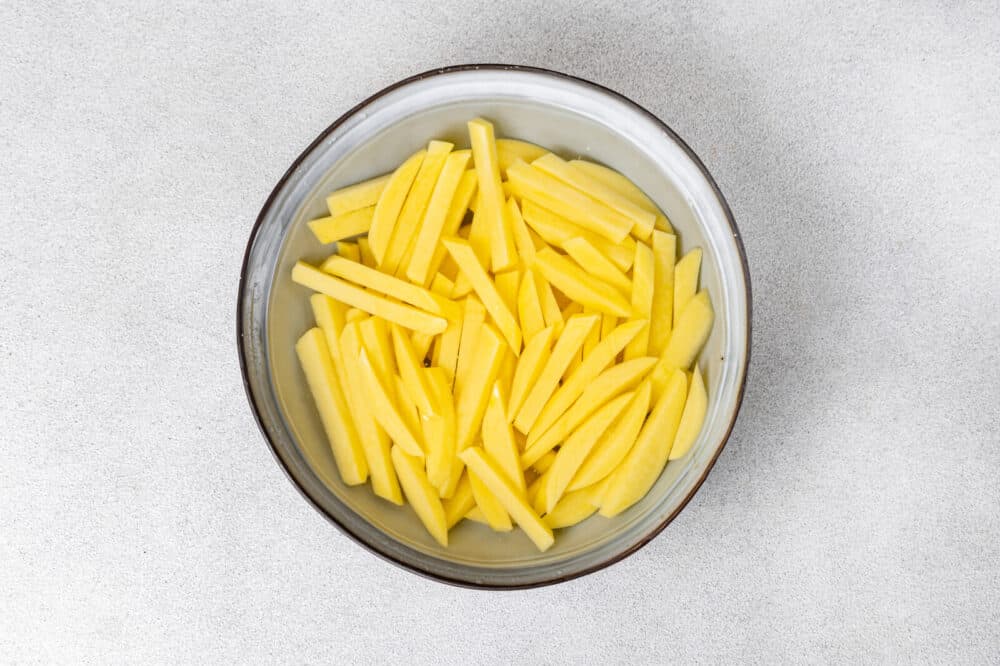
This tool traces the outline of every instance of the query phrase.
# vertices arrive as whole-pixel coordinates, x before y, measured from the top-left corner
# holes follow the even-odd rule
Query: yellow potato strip
[[[408,329],[417,330],[432,334],[441,333],[447,326],[446,319],[409,306],[393,302],[379,295],[372,293],[300,261],[292,270],[292,279],[297,283],[324,294],[346,304],[401,325]]]
[[[531,388],[514,421],[515,426],[523,433],[528,434],[551,395],[555,391],[564,372],[574,356],[578,354],[586,337],[598,323],[600,318],[595,315],[576,315],[569,319],[562,333],[557,340],[550,356],[538,378]]]
[[[380,264],[380,269],[390,274],[396,274],[404,257],[414,241],[439,175],[454,144],[441,141],[430,141],[426,153],[401,210],[383,260]]]
[[[357,240],[358,244],[360,259],[361,263],[370,268],[375,268],[377,264],[374,255],[371,250],[367,237],[362,237]]]
[[[390,329],[394,353],[400,376],[406,390],[413,400],[422,415],[426,415],[436,413],[435,401],[432,397],[432,390],[427,376],[424,372],[423,357],[418,355],[412,344],[408,334],[398,325],[393,324]]]
[[[674,271],[676,246],[676,236],[657,230],[653,234],[652,242],[654,257],[654,286],[649,339],[649,353],[658,355],[663,353],[669,339],[672,328]]]
[[[520,325],[525,340],[529,339],[546,326],[544,316],[539,298],[539,291],[535,279],[535,272],[527,269],[524,274],[517,295],[517,309]]]
[[[547,429],[535,428],[530,434],[527,440],[527,448],[534,451],[533,457],[550,450],[564,440],[572,431],[598,408],[621,393],[635,388],[656,364],[658,360],[652,356],[628,361],[608,368],[590,383],[578,399]]]
[[[521,356],[518,360],[513,379],[507,411],[508,416],[511,420],[521,408],[530,388],[535,385],[549,359],[551,342],[555,331],[553,326],[543,329],[529,339]]]
[[[507,512],[485,483],[471,470],[467,471],[476,505],[485,521],[494,531],[503,532],[510,531],[513,526]]]
[[[600,485],[567,493],[562,497],[552,510],[543,517],[543,522],[551,529],[555,529],[569,527],[578,523],[590,516],[596,511],[595,498],[597,494],[601,490]]]
[[[520,260],[526,265],[532,265],[536,249],[536,243],[522,216],[519,206],[513,198],[508,198],[504,209],[515,243]]]
[[[382,263],[404,203],[427,151],[422,149],[411,156],[391,175],[376,204],[368,236],[369,244],[378,264]]]
[[[373,366],[381,381],[391,390],[397,370],[394,351],[392,345],[387,321],[377,317],[370,317],[358,323],[363,345],[368,351]]]
[[[533,426],[535,430],[544,432],[580,397],[585,390],[615,358],[628,343],[648,327],[647,320],[636,320],[627,322],[618,327],[609,337],[598,343],[593,352],[585,357],[576,371],[567,379],[546,404]]]
[[[467,513],[475,507],[475,501],[473,496],[468,474],[462,474],[452,494],[443,501],[446,517],[446,524],[449,529],[459,522]]]
[[[307,224],[320,243],[326,244],[352,237],[369,231],[374,212],[374,206],[365,208],[347,213],[337,217],[327,217],[311,220]]]
[[[543,249],[536,254],[535,265],[546,280],[573,300],[600,312],[625,317],[631,315],[631,306],[619,292],[609,285],[595,281],[576,264],[550,249]]]
[[[423,448],[419,441],[419,434],[409,428],[394,399],[395,389],[383,383],[375,371],[366,349],[362,347],[359,359],[365,389],[372,406],[372,411],[376,420],[398,446],[402,447],[404,451],[411,455],[423,458],[424,454]]]
[[[386,174],[381,176],[340,189],[330,194],[326,199],[327,208],[331,217],[339,217],[364,208],[374,207],[377,203],[382,192],[390,180],[392,174]]]
[[[707,394],[704,382],[699,367],[695,365],[692,375],[691,384],[677,431],[669,456],[669,460],[681,458],[690,450],[702,428],[707,409]]]
[[[451,475],[451,470],[456,453],[456,420],[454,400],[450,379],[445,370],[441,368],[425,368],[424,372],[428,379],[435,404],[435,411],[439,414],[440,430],[434,438],[425,437],[425,442],[428,448],[427,457],[427,473],[429,481],[440,490],[445,488]]]
[[[572,479],[591,451],[604,434],[612,425],[632,399],[634,394],[627,393],[614,399],[602,407],[584,422],[562,445],[551,468],[547,472],[548,479],[546,493],[546,513],[550,512],[561,497]]]
[[[506,400],[500,386],[497,382],[492,388],[487,408],[483,418],[482,427],[482,437],[484,450],[495,459],[509,480],[524,494],[527,488],[520,462],[520,453],[511,427],[506,414]]]
[[[556,154],[549,153],[530,163],[535,167],[567,184],[601,204],[625,216],[633,222],[632,234],[641,239],[648,239],[654,228],[656,214],[642,208],[599,180],[592,177],[584,171],[558,157]]]
[[[714,317],[714,312],[708,292],[703,290],[688,302],[672,334],[669,342],[663,354],[663,362],[671,367],[678,368],[689,368],[710,334]]]
[[[597,278],[610,284],[627,296],[632,293],[632,281],[611,261],[598,250],[587,240],[581,237],[574,237],[564,242],[562,247],[577,264]]]
[[[552,532],[541,520],[537,514],[519,493],[515,485],[506,478],[496,462],[482,448],[471,448],[462,452],[460,456],[470,470],[477,475],[499,501],[514,520],[541,551],[547,550],[553,543]]]
[[[423,284],[427,282],[432,261],[439,243],[452,203],[459,188],[472,152],[460,149],[448,155],[429,201],[413,245],[412,256],[406,269],[406,275],[409,280],[417,284]]]
[[[633,267],[633,285],[631,297],[632,309],[632,318],[650,320],[652,313],[652,308],[654,293],[654,276],[655,264],[653,249],[641,242],[637,244],[636,258]],[[625,361],[647,355],[649,344],[649,328],[647,327],[633,338],[626,347],[623,354]]]
[[[361,484],[367,479],[368,469],[363,450],[341,387],[336,376],[324,333],[319,327],[308,330],[296,343],[296,350],[311,393],[333,453],[340,476],[347,485]]]
[[[436,491],[425,476],[420,459],[407,455],[400,445],[393,447],[391,455],[401,484],[408,500],[418,517],[435,540],[443,546],[448,546],[448,529],[445,511]]]
[[[347,391],[348,401],[355,416],[355,422],[370,472],[373,490],[376,495],[401,506],[403,500],[391,458],[390,452],[391,442],[390,437],[376,421],[364,387],[364,378],[360,363],[361,337],[358,323],[350,323],[345,326],[340,339],[341,358],[346,378],[345,386],[354,388]]]
[[[525,200],[521,208],[523,219],[532,230],[546,243],[560,247],[569,239],[580,237],[584,238],[622,271],[629,270],[634,259],[636,241],[630,237],[619,244],[614,244],[599,236],[592,233],[530,200]]]
[[[625,458],[612,474],[607,491],[602,500],[600,515],[607,517],[617,515],[644,497],[659,477],[667,461],[681,416],[687,390],[687,380],[682,370],[676,370],[669,381],[666,390],[655,405],[635,443]]]
[[[474,170],[466,170],[461,179],[458,187],[452,200],[439,238],[457,235],[468,210],[470,202],[474,199],[477,193],[478,185],[476,174]],[[444,246],[438,242],[434,250],[433,258],[430,263],[424,283],[426,285],[428,279],[440,270],[445,260],[449,256]]]
[[[475,353],[477,361],[472,367],[464,385],[456,393],[457,441],[457,450],[461,451],[470,445],[480,428],[489,397],[489,390],[497,378],[505,349],[503,341],[491,325],[485,324],[480,332]]]
[[[473,288],[515,355],[519,355],[521,347],[521,332],[516,319],[499,294],[494,283],[477,259],[471,245],[466,241],[454,238],[443,241],[449,252],[458,264],[463,274],[468,276]]]
[[[515,264],[517,258],[511,230],[503,212],[505,198],[501,184],[501,178],[493,125],[487,121],[478,118],[468,122],[468,128],[475,167],[479,184],[481,206],[477,208],[477,213],[485,216],[486,225],[489,231],[492,271],[496,273],[509,269]]]
[[[468,296],[465,301],[465,314],[462,321],[461,335],[459,345],[454,384],[456,393],[461,391],[472,368],[476,364],[477,360],[475,356],[477,343],[479,334],[485,322],[486,310],[475,296]]]
[[[649,409],[651,396],[651,383],[647,381],[635,392],[631,401],[603,440],[590,454],[570,483],[568,490],[573,491],[596,484],[612,473],[625,457],[637,439]]]
[[[505,177],[507,169],[511,164],[518,160],[530,163],[550,151],[540,146],[525,141],[513,139],[496,139],[496,144],[498,159],[501,175]]]
[[[620,243],[628,236],[633,226],[633,221],[538,169],[522,162],[516,162],[508,168],[507,175],[511,184],[523,198],[535,201],[556,213],[585,228],[615,243]]]
[[[695,248],[689,252],[676,263],[674,279],[673,320],[673,326],[676,328],[685,307],[697,292],[698,278],[702,255],[701,248]]]
[[[461,310],[456,304],[446,297],[435,293],[418,285],[413,284],[364,265],[338,256],[331,256],[322,265],[320,270],[350,281],[361,287],[366,287],[400,300],[433,314],[455,320],[461,317]]]

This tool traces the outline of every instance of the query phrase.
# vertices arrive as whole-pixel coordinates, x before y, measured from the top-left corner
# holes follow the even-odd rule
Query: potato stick
[[[409,431],[416,434],[426,457],[426,446],[423,436],[425,432],[418,408],[411,395],[407,389],[399,375],[393,375],[392,378],[396,393],[396,403],[399,409],[401,415]]]
[[[497,499],[509,514],[541,551],[547,550],[553,543],[552,533],[518,491],[515,485],[505,477],[495,460],[479,447],[466,449],[459,455],[472,473],[476,474]]]
[[[539,331],[543,329],[546,325],[539,297],[539,291],[535,279],[535,273],[531,270],[526,270],[522,278],[517,295],[517,309],[520,326],[525,340],[531,339]]]
[[[444,546],[448,545],[448,531],[445,511],[436,491],[425,476],[420,459],[407,455],[401,446],[397,445],[392,448],[392,459],[402,487],[410,504],[425,527],[438,543]]]
[[[461,335],[459,343],[454,385],[456,393],[460,392],[464,386],[471,370],[478,360],[476,357],[478,336],[485,322],[486,312],[480,301],[474,296],[468,296],[465,300],[465,315],[462,321]]]
[[[484,450],[494,458],[507,477],[519,490],[522,494],[526,494],[526,483],[520,463],[520,455],[513,431],[507,418],[506,409],[506,398],[498,381],[492,388],[487,408],[484,415],[482,425],[482,437]]]
[[[355,389],[346,391],[349,404],[352,408],[361,442],[368,465],[373,489],[376,495],[401,506],[403,500],[398,481],[391,459],[391,441],[389,436],[376,420],[364,389],[364,380],[360,363],[361,337],[358,323],[350,323],[345,326],[340,339],[341,356],[346,378],[345,386]]]
[[[296,342],[296,351],[333,454],[338,471],[345,485],[357,485],[367,480],[368,470],[363,450],[341,387],[336,376],[324,332],[318,327],[309,330]]]
[[[369,268],[363,264],[337,256],[332,256],[322,263],[321,269],[325,272],[347,280],[361,287],[365,287],[380,292],[385,295],[403,301],[432,314],[442,316],[452,320],[460,318],[462,312],[456,304],[446,297],[419,286],[386,274],[377,269]]]
[[[360,259],[361,263],[370,268],[375,268],[377,264],[374,255],[371,250],[367,237],[360,237],[357,242],[358,244]]]
[[[634,223],[630,233],[641,239],[648,239],[654,228],[656,214],[644,209],[599,180],[592,177],[584,171],[554,155],[549,153],[531,162],[533,166],[554,177],[586,195],[601,204],[625,216]]]
[[[543,276],[556,288],[575,301],[601,312],[626,317],[631,314],[631,306],[619,292],[609,285],[594,281],[589,275],[573,262],[550,249],[543,249],[536,254],[535,265]]]
[[[561,310],[551,287],[548,282],[536,269],[532,268],[536,285],[538,289],[539,300],[546,326],[553,326],[557,335],[562,332],[564,325],[564,321]]]
[[[394,171],[384,188],[376,204],[368,235],[369,244],[378,264],[383,262],[400,213],[419,169],[425,158],[427,151],[423,149],[416,152]]]
[[[479,184],[481,206],[477,208],[477,214],[484,215],[486,225],[489,230],[491,264],[494,274],[512,268],[517,260],[512,233],[503,211],[506,199],[503,192],[493,126],[490,122],[477,118],[467,123],[476,172]]]
[[[476,349],[477,363],[473,365],[464,385],[456,393],[457,439],[457,450],[461,451],[472,443],[473,439],[480,429],[482,420],[488,401],[490,388],[496,380],[503,359],[504,345],[503,340],[491,325],[485,324],[480,332]]]
[[[325,217],[312,220],[306,223],[320,243],[327,244],[356,236],[368,232],[370,228],[375,206],[371,206],[335,217]]]
[[[667,461],[680,419],[687,391],[687,380],[682,370],[675,370],[663,394],[655,405],[635,443],[623,461],[613,473],[599,511],[602,516],[611,517],[617,515],[644,497],[659,477]]]
[[[600,317],[595,315],[576,315],[567,322],[564,330],[557,340],[550,356],[538,378],[531,388],[513,423],[523,433],[528,434],[551,395],[555,390],[564,371],[574,356],[578,354],[586,337],[592,328],[598,324]]]
[[[448,155],[432,194],[415,240],[411,258],[406,269],[406,275],[409,280],[417,284],[423,284],[427,282],[432,261],[439,243],[452,203],[459,188],[472,152],[460,149]]]
[[[524,198],[537,202],[556,213],[614,243],[620,243],[628,236],[634,224],[630,219],[613,210],[540,170],[523,162],[516,162],[508,168],[507,176],[510,182]]]
[[[690,387],[676,435],[669,456],[669,461],[680,458],[688,453],[701,430],[707,410],[707,394],[702,376],[699,368],[696,363],[693,372]]]
[[[456,452],[456,420],[454,400],[450,378],[443,368],[428,368],[423,371],[428,376],[437,410],[441,414],[442,426],[440,441],[433,444],[428,438],[427,470],[428,478],[434,486],[440,490],[446,487],[451,474],[451,468],[454,463]]]
[[[388,326],[386,320],[376,317],[371,317],[359,323],[359,328],[363,345],[367,349],[374,368],[383,383],[392,390],[393,377],[397,372],[397,366]]]
[[[463,274],[467,275],[482,303],[503,335],[514,354],[519,356],[521,347],[521,332],[516,319],[499,294],[494,283],[477,259],[471,245],[466,241],[453,238],[443,241],[449,252],[458,264]]]
[[[392,174],[387,174],[346,187],[337,190],[327,196],[326,202],[330,217],[339,217],[364,208],[374,207],[391,178]]]
[[[515,315],[515,320],[518,310],[518,290],[520,279],[520,273],[516,268],[494,275],[494,282],[498,292],[510,312]]]
[[[673,296],[676,236],[657,230],[653,234],[652,242],[654,257],[654,284],[649,341],[649,353],[656,355],[662,354],[668,342],[672,328],[673,310]]]
[[[517,203],[513,198],[508,198],[505,205],[505,211],[515,243],[519,258],[524,265],[529,266],[533,263],[536,247],[536,242],[526,224]]]
[[[591,162],[580,160],[572,160],[570,164],[587,173],[592,177],[604,183],[632,201],[637,205],[656,215],[655,228],[670,234],[675,234],[669,221],[654,202],[638,187],[629,179],[616,171],[605,166]]]
[[[368,398],[371,403],[373,414],[376,420],[398,446],[411,455],[423,458],[424,454],[423,448],[419,441],[421,435],[410,429],[396,404],[394,388],[386,385],[378,376],[374,369],[367,350],[363,346],[359,356],[363,381]]]
[[[659,360],[650,356],[614,365],[603,372],[591,383],[573,405],[547,429],[534,428],[528,438],[526,445],[528,449],[535,449],[539,452],[549,451],[561,442],[588,417],[601,406],[622,393],[636,388]]]
[[[475,501],[473,496],[469,479],[467,474],[463,473],[453,492],[453,494],[445,498],[443,503],[446,514],[446,523],[449,529],[459,522],[471,509],[475,507]]]
[[[637,439],[650,406],[651,390],[651,383],[647,381],[633,395],[632,399],[620,417],[600,444],[591,452],[570,483],[568,490],[573,491],[596,484],[613,472],[625,457]]]
[[[447,326],[446,319],[406,305],[393,302],[384,297],[367,291],[350,283],[330,275],[299,260],[292,272],[292,279],[297,283],[329,296],[339,301],[399,324],[409,329],[435,334],[442,332]]]
[[[396,222],[394,230],[382,261],[379,268],[389,274],[396,274],[404,256],[414,240],[441,171],[450,152],[454,146],[447,142],[432,140],[428,145],[425,157],[416,175]]]
[[[697,293],[698,279],[702,255],[701,248],[695,248],[683,256],[676,264],[674,278],[673,319],[673,327],[676,328],[684,309],[688,303]]]
[[[489,229],[487,225],[485,214],[475,213],[469,228],[468,240],[481,266],[486,270],[490,265]],[[472,285],[468,276],[460,271],[456,278],[452,295],[452,299],[459,299],[469,294],[472,290]]]
[[[543,522],[551,529],[565,528],[577,524],[592,515],[596,511],[595,496],[603,490],[599,483],[594,486],[566,493],[559,501],[553,509],[543,517]]]
[[[652,248],[641,242],[637,244],[636,257],[633,266],[633,285],[631,297],[632,311],[632,318],[650,320],[652,313],[652,306],[654,294],[654,265],[655,261]],[[624,361],[644,356],[648,353],[649,341],[649,326],[635,336],[626,347],[623,354]]]
[[[524,141],[513,139],[496,139],[496,144],[498,159],[501,175],[505,177],[507,169],[512,163],[519,159],[527,163],[533,162],[534,160],[548,152],[548,150],[540,146]]]
[[[582,394],[589,385],[612,363],[619,352],[636,336],[648,327],[648,320],[634,320],[622,324],[607,338],[599,343],[589,355],[585,357],[577,370],[559,388],[545,405],[534,424],[534,429],[544,433]]]
[[[405,388],[422,414],[424,415],[436,413],[435,402],[432,397],[432,390],[422,362],[423,357],[418,355],[407,332],[397,325],[392,324],[390,330],[394,353],[399,373]]]
[[[714,317],[714,311],[707,291],[702,290],[694,298],[690,299],[671,336],[662,358],[666,365],[676,368],[689,368],[710,334]]]
[[[486,522],[494,531],[503,532],[510,531],[513,527],[509,515],[503,506],[486,485],[473,471],[469,470],[468,474],[473,494],[477,506]]]
[[[336,256],[355,262],[360,262],[360,252],[357,243],[339,242],[337,248]]]
[[[592,233],[530,200],[525,200],[521,208],[523,219],[532,230],[546,243],[560,247],[568,240],[577,237],[583,237],[622,271],[626,271],[631,267],[635,252],[635,240],[630,237],[619,244],[614,244],[599,236]]]
[[[438,238],[459,235],[459,230],[468,211],[470,202],[475,198],[478,188],[475,170],[467,170],[463,175],[449,208],[442,231]],[[438,242],[427,273],[428,279],[444,267],[448,263],[457,269],[443,245]],[[449,278],[455,279],[450,273]],[[424,284],[427,284],[426,278]]]
[[[534,470],[539,474],[545,474],[551,467],[556,457],[556,451],[548,451],[532,464],[530,469]]]
[[[529,340],[522,355],[518,360],[513,378],[507,410],[508,418],[512,420],[523,404],[530,390],[536,383],[549,359],[550,353],[550,346],[555,332],[554,327],[549,326],[539,332]]]
[[[627,297],[632,293],[632,281],[609,259],[598,250],[586,239],[582,237],[574,237],[564,242],[562,246],[572,259],[582,268],[595,277],[612,285]],[[641,245],[637,243],[637,248]]]

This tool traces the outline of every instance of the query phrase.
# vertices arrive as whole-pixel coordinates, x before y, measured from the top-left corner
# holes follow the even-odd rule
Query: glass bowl
[[[728,438],[740,407],[749,359],[750,327],[750,280],[743,247],[730,210],[706,168],[684,142],[660,120],[623,96],[587,81],[547,70],[505,65],[466,65],[435,70],[395,83],[355,107],[327,128],[290,167],[270,194],[252,230],[244,258],[238,298],[237,329],[240,360],[248,398],[262,432],[282,468],[308,501],[355,541],[379,555],[410,570],[449,583],[482,588],[523,588],[567,580],[615,563],[651,540],[680,512],[705,479]],[[298,258],[316,262],[333,251],[315,241],[305,222],[325,214],[325,195],[340,187],[387,172],[434,137],[467,147],[466,121],[479,115],[495,122],[498,135],[540,143],[567,158],[582,157],[609,165],[627,175],[665,211],[680,236],[679,254],[697,245],[704,249],[701,285],[710,291],[716,314],[713,331],[700,358],[710,398],[704,428],[688,456],[670,463],[645,498],[615,518],[594,517],[558,532],[554,547],[541,554],[519,529],[502,535],[467,519],[451,530],[447,549],[433,541],[409,507],[397,507],[376,497],[367,485],[348,487],[341,482],[294,351],[295,340],[313,324],[306,290],[290,281],[291,267]]]

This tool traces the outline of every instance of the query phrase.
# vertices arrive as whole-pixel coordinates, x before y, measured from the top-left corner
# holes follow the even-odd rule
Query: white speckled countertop
[[[0,661],[7,663],[464,663],[871,662],[986,663],[1000,655],[1000,470],[1000,8],[995,2],[937,3],[693,3],[495,2],[374,3],[287,4],[5,3],[0,6],[0,604]],[[244,243],[260,205],[287,166],[322,129],[362,98],[402,77],[443,64],[514,61],[562,70],[613,87],[661,116],[703,157],[732,206],[746,244],[754,287],[753,359],[743,412],[730,442],[702,490],[673,524],[640,553],[602,572],[554,588],[510,593],[473,592],[430,582],[389,565],[350,542],[301,499],[264,446],[244,397],[234,340],[234,302]]]

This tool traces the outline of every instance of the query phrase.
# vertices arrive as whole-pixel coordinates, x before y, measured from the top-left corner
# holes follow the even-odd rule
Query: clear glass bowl
[[[519,588],[555,583],[599,569],[632,553],[658,534],[682,509],[701,485],[729,436],[741,402],[749,358],[750,328],[750,285],[747,264],[737,228],[723,196],[700,160],[664,123],[628,99],[595,84],[555,72],[515,66],[471,65],[435,70],[404,80],[372,96],[336,121],[307,148],[277,184],[258,217],[247,246],[238,296],[237,328],[240,359],[248,397],[263,434],[279,463],[303,495],[323,514],[361,545],[412,571],[450,583],[485,588]],[[665,211],[680,235],[682,252],[699,245],[704,250],[702,285],[710,291],[716,312],[715,328],[701,356],[710,399],[705,426],[689,455],[670,464],[644,499],[612,520],[595,515],[577,526],[559,531],[554,547],[541,554],[520,530],[502,535],[466,520],[452,529],[449,546],[443,549],[430,538],[409,507],[396,507],[376,497],[367,485],[349,489],[338,478],[332,457],[294,352],[294,342],[313,322],[306,291],[291,282],[290,270],[296,259],[319,260],[332,250],[316,243],[305,222],[325,214],[324,196],[332,190],[391,170],[431,138],[445,139],[466,147],[466,122],[477,115],[494,121],[499,135],[540,143],[567,157],[582,157],[609,165],[627,175]]]

